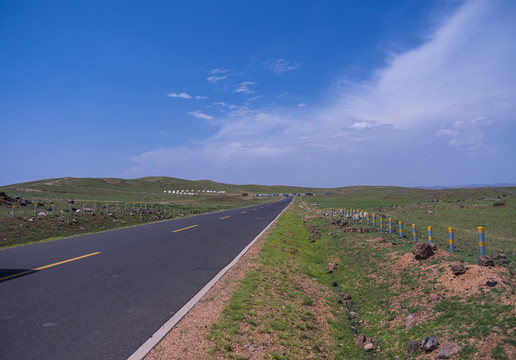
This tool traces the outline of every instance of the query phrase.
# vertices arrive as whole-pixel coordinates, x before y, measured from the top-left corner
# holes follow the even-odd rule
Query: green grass
[[[313,216],[316,212],[306,212],[298,200],[282,218],[264,246],[256,269],[247,274],[217,323],[212,326],[209,336],[215,344],[210,353],[223,358],[234,358],[247,356],[242,346],[261,333],[270,337],[263,345],[266,349],[265,356],[284,359],[324,358],[341,359],[398,359],[407,357],[405,347],[410,340],[420,340],[434,333],[441,342],[450,341],[459,345],[461,349],[457,359],[485,358],[504,359],[514,346],[516,319],[514,315],[514,294],[510,286],[499,286],[488,292],[461,293],[446,291],[424,270],[433,266],[439,275],[448,272],[450,264],[463,258],[464,254],[458,253],[449,258],[433,258],[398,272],[390,270],[393,260],[412,251],[412,239],[399,240],[396,234],[346,232],[332,224],[332,217]],[[305,281],[317,283],[320,288],[319,297],[325,297],[328,329],[321,327],[313,310],[321,307],[320,298],[295,284]],[[350,198],[334,196],[303,198],[315,208],[337,207]],[[379,350],[367,353],[355,346],[356,332],[375,338],[379,345]],[[503,340],[487,354],[474,344],[494,334]],[[415,326],[407,328],[403,322],[407,314],[417,314],[422,320]],[[492,242],[498,248],[509,251],[508,244],[502,236],[492,236]],[[352,299],[352,305],[338,304],[339,293],[348,293]],[[329,262],[338,262],[339,267],[330,274],[324,270]],[[511,209],[505,213],[498,213],[501,223],[513,214]],[[363,222],[354,221],[346,227],[368,228]],[[413,199],[397,198],[397,202],[410,206]],[[316,341],[329,334],[332,340],[325,344]],[[380,235],[387,240],[384,244],[371,240]],[[446,219],[460,218],[450,210]],[[513,200],[512,195],[505,198],[505,202],[511,204]],[[509,233],[513,230],[501,229],[497,234]],[[223,345],[232,344],[231,351],[227,351]],[[318,345],[324,352],[324,356],[316,350]],[[514,285],[513,276],[505,279]],[[309,242],[311,235],[317,240],[313,243]],[[370,205],[375,206],[373,199],[368,198]],[[476,191],[469,191],[470,195],[477,196]],[[250,325],[242,328],[243,321]],[[449,209],[443,204],[441,211]],[[491,207],[495,212],[501,207]],[[389,188],[389,196],[395,196]],[[338,287],[330,286],[335,281]],[[392,211],[402,211],[397,207]]]

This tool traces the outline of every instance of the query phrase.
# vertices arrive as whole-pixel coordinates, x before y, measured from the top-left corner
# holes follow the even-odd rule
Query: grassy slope
[[[413,261],[411,238],[399,239],[398,234],[347,232],[349,228],[373,230],[363,222],[353,222],[344,227],[332,225],[333,219],[299,207],[299,201],[281,219],[265,245],[257,268],[248,274],[225,309],[219,322],[213,325],[210,336],[214,344],[207,356],[232,359],[247,358],[304,359],[370,359],[435,358],[436,354],[407,355],[406,346],[409,340],[419,340],[435,333],[441,344],[452,342],[460,346],[459,359],[514,359],[516,346],[515,337],[516,322],[515,311],[514,278],[507,269],[500,266],[490,269],[477,267],[475,257],[459,252],[452,255],[442,251],[426,261]],[[343,195],[307,198],[323,207],[381,208],[390,216],[397,214],[410,218],[422,203],[438,199],[446,201],[432,203],[443,216],[433,216],[436,225],[451,221],[455,222],[465,216],[455,207],[456,200],[467,205],[463,209],[495,218],[504,225],[489,235],[488,253],[493,254],[493,249],[504,249],[514,263],[514,228],[506,224],[514,224],[514,195],[504,197],[505,207],[492,206],[492,202],[515,189],[475,189],[438,192],[408,189],[356,189],[341,189]],[[476,276],[474,285],[467,287],[463,283],[467,276],[454,277],[450,271],[450,264],[464,259],[470,275],[487,271],[488,277]],[[368,354],[354,345],[357,333],[375,338],[379,347]],[[352,304],[338,304],[339,293],[350,294]],[[407,327],[404,320],[409,313],[417,318],[416,326]],[[340,265],[331,275],[325,272],[328,262],[336,262]],[[498,279],[498,285],[491,289],[484,285],[489,276]],[[470,223],[475,224],[479,220],[469,213]],[[380,235],[386,242],[376,241]],[[464,248],[464,244],[458,242],[457,247]],[[478,211],[483,205],[486,213]],[[324,315],[317,309],[325,309]]]

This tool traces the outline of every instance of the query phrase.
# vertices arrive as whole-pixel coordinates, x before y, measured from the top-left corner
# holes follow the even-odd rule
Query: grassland
[[[269,194],[298,191],[307,189],[284,187],[270,187],[255,185],[245,185],[241,186],[204,181],[193,181],[163,177],[149,177],[131,180],[108,178],[104,179],[88,178],[70,178],[50,179],[0,187],[0,190],[16,201],[0,201],[0,248],[25,244],[57,238],[107,230],[157,221],[218,211],[272,201],[274,198],[264,197],[242,196],[243,193],[265,193]],[[12,217],[12,205],[16,205],[16,219]]]
[[[250,359],[400,359],[411,358],[434,359],[446,343],[455,344],[460,352],[452,358],[463,359],[515,359],[516,351],[515,280],[510,268],[515,260],[514,188],[434,191],[387,188],[340,189],[339,195],[300,198],[280,220],[263,248],[257,267],[248,273],[224,310],[219,321],[212,326],[208,337],[213,343],[205,358]],[[434,237],[440,249],[430,259],[417,261],[411,253],[413,245],[411,234],[401,239],[396,231],[392,234],[375,232],[366,222],[327,215],[318,210],[331,207],[357,208],[377,212],[406,222],[415,221],[422,227],[429,218],[437,229],[452,225],[464,233],[456,240],[457,252],[450,254],[447,250],[447,236],[442,238],[439,230]],[[478,250],[475,230],[478,223],[483,223],[489,236],[488,255],[503,250],[510,262],[490,268],[477,266]],[[406,347],[410,340],[419,341],[434,334],[439,340],[439,348],[431,353],[408,353]],[[355,345],[360,334],[372,339],[375,346],[370,352]],[[468,269],[465,274],[454,276],[450,270],[451,265],[461,261]],[[328,263],[338,263],[338,267],[330,274],[326,270]],[[487,287],[487,281],[498,281],[494,287]],[[506,204],[493,206],[498,201]],[[467,240],[474,244],[469,248]]]
[[[265,244],[256,266],[248,272],[208,335],[211,343],[204,358],[251,359],[401,359],[409,358],[434,359],[447,342],[455,344],[460,351],[453,359],[516,359],[516,302],[514,274],[516,261],[516,188],[492,188],[429,190],[389,187],[355,187],[332,189],[317,189],[252,185],[240,186],[166,178],[123,179],[65,179],[39,181],[0,188],[12,197],[20,196],[46,208],[47,215],[34,217],[32,205],[20,208],[17,219],[10,219],[8,203],[0,207],[1,236],[4,246],[55,237],[108,229],[273,200],[246,196],[241,193],[315,192],[323,195],[299,198],[281,218]],[[394,221],[394,233],[379,232],[366,222],[329,214],[325,208],[359,209]],[[426,241],[426,226],[432,226],[434,242],[439,249],[430,259],[417,261],[412,254],[412,222],[417,225],[419,241]],[[478,243],[476,227],[485,226],[487,255],[504,254],[493,267],[478,267]],[[438,336],[439,348],[431,353],[406,353],[409,340],[421,340],[431,335]],[[194,196],[170,195],[164,190],[209,190],[218,192]],[[363,335],[375,345],[368,352],[355,344],[359,335]],[[455,253],[448,253],[448,226],[455,229]],[[465,274],[455,276],[449,269],[459,261],[468,268]],[[83,201],[90,208],[97,202],[98,214],[80,213]],[[71,199],[79,211],[71,215],[65,212]],[[401,220],[405,226],[404,237],[400,238],[396,224]],[[57,216],[48,215],[48,206],[56,202]],[[339,264],[331,273],[327,272],[328,263]]]

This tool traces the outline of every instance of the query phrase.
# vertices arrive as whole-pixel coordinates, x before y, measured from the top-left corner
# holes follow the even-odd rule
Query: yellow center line
[[[197,225],[194,225],[187,227],[172,231],[173,232],[177,232],[192,228],[199,226]]]
[[[8,280],[9,279],[20,276],[24,275],[48,268],[59,265],[77,260],[91,256],[96,255],[102,253],[100,252],[97,252],[93,253],[74,258],[55,263],[43,266],[26,271],[14,274],[0,278],[0,281]]]
[[[244,212],[240,212],[243,214],[247,212],[248,211],[242,211]]]
[[[230,217],[232,216],[227,216],[223,217],[218,219],[225,219]]]

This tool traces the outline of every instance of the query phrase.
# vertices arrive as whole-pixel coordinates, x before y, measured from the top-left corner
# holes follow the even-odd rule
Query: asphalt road
[[[8,249],[0,250],[0,359],[126,359],[150,337],[176,312],[237,255],[291,202],[290,198],[273,203],[93,234]]]

